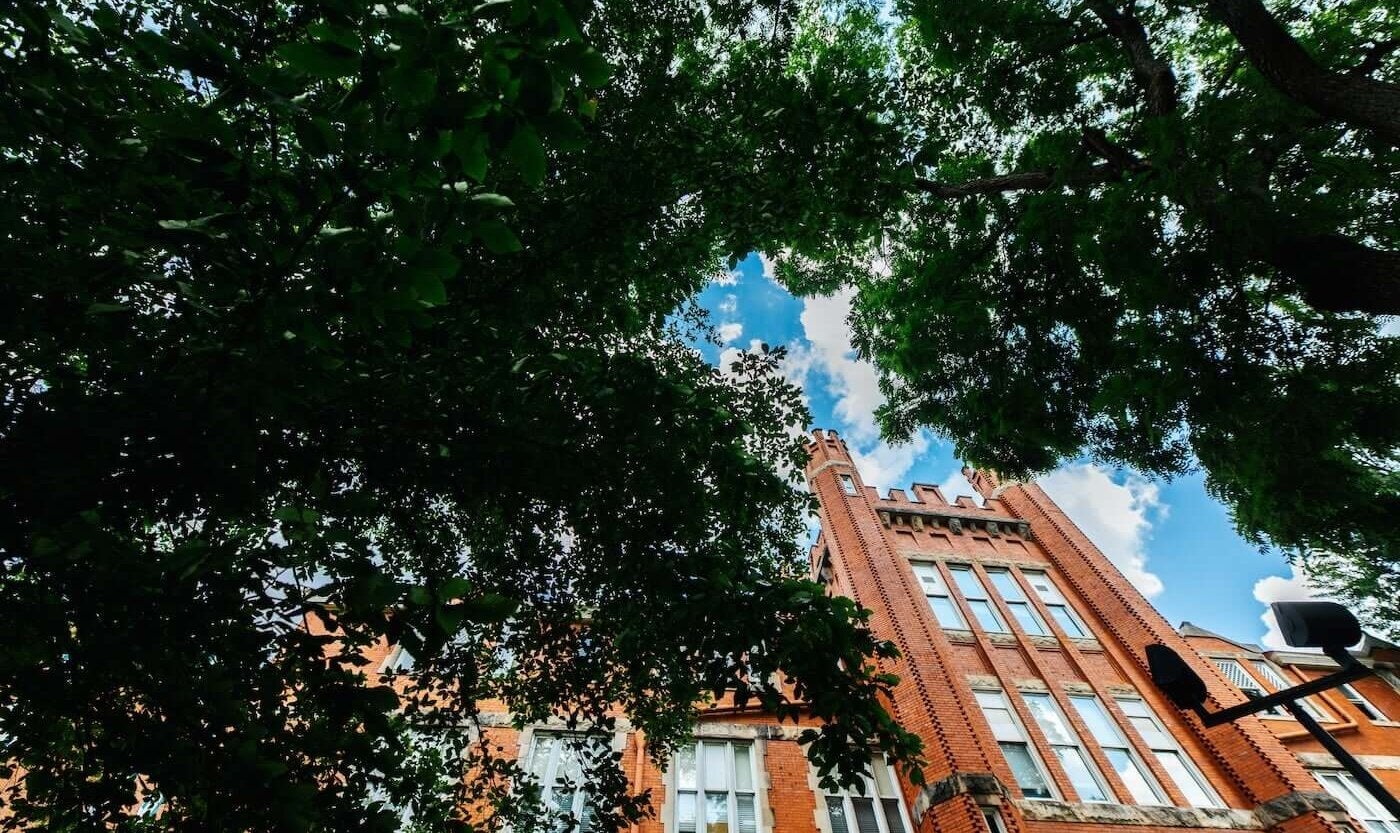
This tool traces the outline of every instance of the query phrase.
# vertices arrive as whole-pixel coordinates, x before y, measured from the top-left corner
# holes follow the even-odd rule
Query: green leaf
[[[477,182],[482,182],[485,178],[489,160],[486,151],[488,138],[478,130],[472,130],[461,130],[454,133],[453,149],[464,173]]]
[[[578,54],[572,62],[573,69],[586,84],[593,87],[601,87],[607,84],[613,74],[613,67],[596,49],[589,47]]]
[[[514,207],[513,201],[501,194],[487,192],[476,194],[471,198],[472,202],[482,205],[486,207],[505,209]]]
[[[282,45],[275,50],[276,54],[297,70],[310,75],[322,78],[338,78],[354,74],[358,71],[360,60],[359,55],[339,45],[316,42],[297,42]]]
[[[489,251],[498,254],[503,254],[521,251],[523,247],[519,240],[509,227],[499,220],[483,220],[475,226],[474,231]]]
[[[507,154],[529,184],[537,185],[543,182],[546,170],[546,154],[537,132],[531,125],[522,124],[516,130],[507,147]]]

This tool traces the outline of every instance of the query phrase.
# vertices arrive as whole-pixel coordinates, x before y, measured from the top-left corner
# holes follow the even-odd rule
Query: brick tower
[[[882,496],[863,485],[844,442],[833,432],[815,431],[806,476],[821,504],[821,533],[813,552],[813,570],[828,585],[872,611],[871,627],[898,646],[902,656],[887,669],[901,676],[891,703],[897,720],[924,740],[927,764],[923,788],[902,783],[903,798],[915,830],[945,833],[1064,833],[1119,828],[1251,829],[1293,833],[1349,830],[1347,815],[1270,729],[1255,717],[1209,730],[1159,697],[1148,676],[1144,648],[1163,642],[1188,658],[1207,682],[1215,709],[1242,701],[1243,696],[1212,662],[1202,659],[1036,484],[999,482],[989,473],[965,471],[986,502],[981,508],[965,497],[950,504],[937,488],[920,484]]]

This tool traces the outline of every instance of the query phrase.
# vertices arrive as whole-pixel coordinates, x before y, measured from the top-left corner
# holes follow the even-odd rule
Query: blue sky
[[[1233,532],[1226,509],[1205,492],[1202,476],[1194,475],[1167,482],[1147,480],[1135,474],[1076,461],[1040,479],[1047,491],[1175,626],[1185,620],[1235,639],[1282,647],[1281,639],[1264,617],[1266,601],[1300,599],[1313,595],[1313,588],[1277,553],[1260,553]],[[915,481],[940,484],[948,496],[974,493],[959,473],[961,466],[950,445],[929,433],[902,447],[880,443],[872,413],[881,401],[872,367],[857,360],[848,340],[849,296],[797,299],[772,280],[766,259],[754,254],[710,285],[700,297],[725,346],[702,345],[708,359],[721,362],[723,352],[748,348],[755,340],[789,347],[788,375],[804,388],[816,427],[838,429],[851,447],[865,482],[883,489],[902,488]]]

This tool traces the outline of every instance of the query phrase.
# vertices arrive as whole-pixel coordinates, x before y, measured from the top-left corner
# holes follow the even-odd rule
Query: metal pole
[[[1326,748],[1329,753],[1395,818],[1400,818],[1400,802],[1325,729],[1295,701],[1290,700],[1281,703],[1303,727]]]

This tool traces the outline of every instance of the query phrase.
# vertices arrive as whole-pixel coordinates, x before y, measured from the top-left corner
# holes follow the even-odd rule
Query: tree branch
[[[1252,65],[1284,95],[1322,115],[1368,130],[1393,143],[1400,144],[1400,86],[1368,77],[1365,73],[1335,72],[1319,65],[1260,0],[1209,0],[1208,8],[1234,34]],[[1365,65],[1374,55],[1376,64],[1385,56],[1379,43],[1361,64]]]
[[[1114,181],[1121,178],[1123,169],[1111,164],[1100,164],[1084,170],[1062,175],[1053,170],[1022,172],[992,176],[955,184],[942,183],[922,177],[915,178],[915,186],[921,191],[942,198],[954,198],[1022,191],[1042,191],[1061,186],[1080,187]]]
[[[1354,76],[1367,77],[1379,69],[1389,55],[1400,48],[1400,39],[1392,39],[1373,43],[1372,48],[1368,50],[1360,63],[1348,71],[1348,75]]]
[[[1145,28],[1132,12],[1120,10],[1109,0],[1087,0],[1087,6],[1121,44],[1130,59],[1135,77],[1144,90],[1149,111],[1155,115],[1165,115],[1174,111],[1178,104],[1177,80],[1169,64],[1157,55],[1148,38]]]
[[[1362,312],[1378,315],[1400,315],[1400,252],[1379,250],[1338,234],[1278,236],[1262,258],[1295,281],[1304,299],[1315,309],[1333,312]]]

